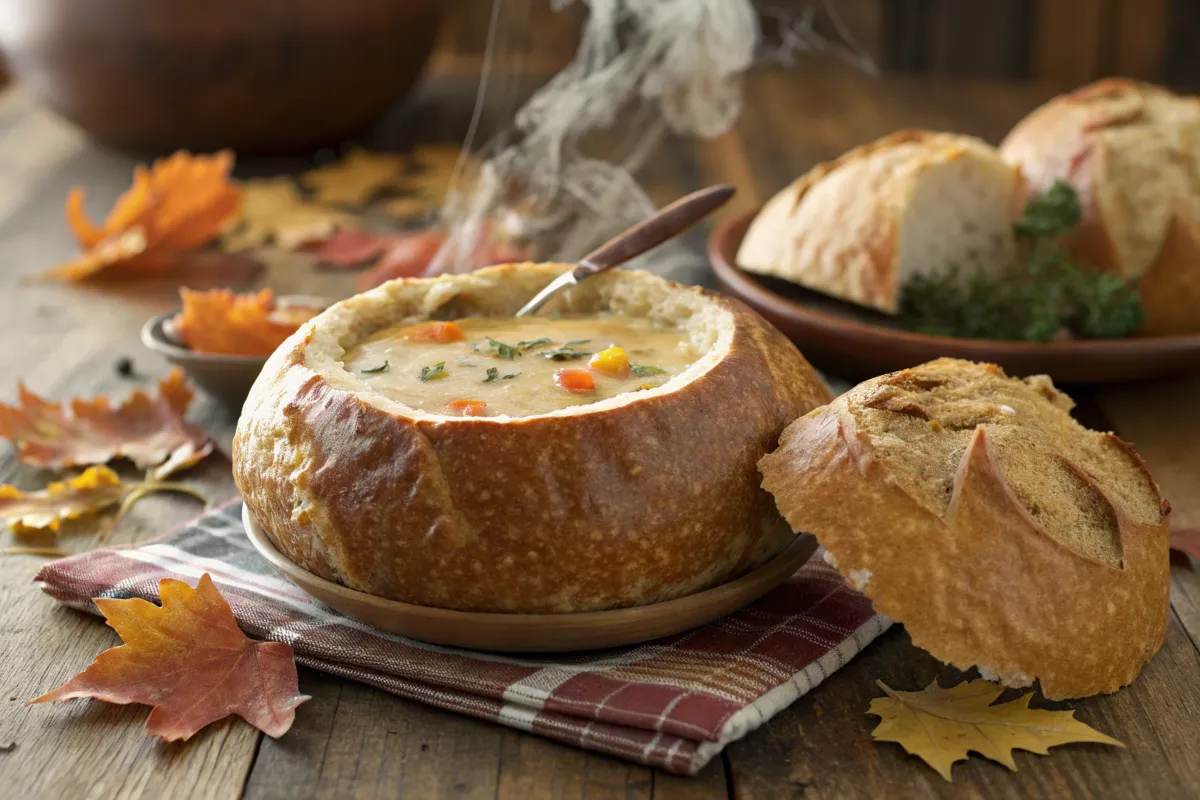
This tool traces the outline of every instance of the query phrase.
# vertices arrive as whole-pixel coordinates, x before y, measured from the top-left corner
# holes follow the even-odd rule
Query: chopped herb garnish
[[[648,365],[630,365],[631,374],[638,377],[647,377],[653,375],[667,374],[667,371],[659,367]]]
[[[579,340],[574,340],[566,342],[563,346],[569,348],[578,345],[585,344],[591,341],[591,339],[581,339]]]
[[[552,340],[547,337],[544,337],[533,340],[527,341],[521,341],[517,343],[516,348],[522,352],[539,346],[551,344]]]
[[[360,371],[365,374],[373,374],[380,373],[386,371],[389,367],[389,362],[385,360],[383,364],[377,367],[364,369]]]
[[[485,383],[492,382],[498,380],[506,380],[518,377],[521,373],[519,372],[500,376],[498,368],[493,367],[489,367],[486,372],[487,376],[484,380]]]
[[[589,339],[567,341],[562,347],[552,350],[540,352],[539,355],[545,358],[555,361],[564,361],[582,358],[592,355],[590,351],[583,351],[572,349],[577,345],[583,344],[589,341]]]
[[[490,351],[482,351],[486,354],[505,360],[511,360],[516,356],[520,354],[517,348],[513,346],[497,340],[491,337],[486,336]],[[478,345],[472,347],[479,353]]]
[[[419,378],[421,382],[426,382],[446,376],[445,369],[445,362],[440,362],[432,367],[422,366]]]

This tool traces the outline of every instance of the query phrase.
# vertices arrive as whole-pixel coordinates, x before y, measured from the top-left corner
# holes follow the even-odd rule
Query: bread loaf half
[[[747,271],[774,276],[855,303],[893,314],[899,310],[901,287],[911,275],[954,268],[980,267],[994,272],[1012,263],[1016,252],[1011,226],[1017,207],[1019,172],[1004,162],[992,146],[970,136],[920,131],[902,131],[850,151],[838,159],[817,166],[771,199],[751,224],[737,254],[738,265]]]
[[[1089,265],[1113,271],[1140,287],[1147,316],[1145,332],[1156,335],[1200,332],[1200,244],[1196,232],[1200,219],[1200,99],[1176,95],[1162,88],[1125,79],[1105,79],[1051,100],[1020,121],[1000,146],[1001,155],[1023,171],[1029,191],[1043,191],[1059,178],[1072,184],[1079,195],[1085,216],[1070,243],[1075,258]]]
[[[1169,600],[1167,505],[1137,452],[1114,435],[1087,430],[1069,416],[1073,403],[1044,376],[1015,380],[993,365],[943,359],[871,380],[794,422],[782,435],[780,447],[759,461],[764,483],[793,529],[813,532],[849,580],[870,596],[877,610],[904,624],[915,644],[962,670],[978,665],[983,676],[1016,687],[1039,680],[1046,697],[1056,699],[1112,692],[1131,682],[1164,640]]]

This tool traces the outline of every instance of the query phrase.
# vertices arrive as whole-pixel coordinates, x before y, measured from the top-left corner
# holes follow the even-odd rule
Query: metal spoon
[[[736,191],[734,186],[725,184],[712,186],[689,194],[675,201],[651,216],[621,233],[581,259],[575,268],[559,276],[540,291],[516,313],[517,317],[533,315],[558,292],[603,271],[627,262],[683,232],[727,202]]]

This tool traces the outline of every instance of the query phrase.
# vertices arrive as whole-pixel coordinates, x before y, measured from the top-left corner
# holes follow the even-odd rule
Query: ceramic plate
[[[244,506],[243,521],[252,544],[267,561],[306,591],[347,616],[389,632],[435,644],[484,650],[511,652],[567,652],[628,645],[679,633],[726,615],[754,601],[789,578],[815,551],[818,543],[810,534],[799,535],[785,550],[760,567],[728,583],[684,598],[649,605],[608,611],[562,614],[520,614],[465,612],[409,604],[364,593],[324,579],[295,564],[278,551]]]
[[[747,303],[793,340],[815,366],[842,377],[861,379],[910,367],[943,356],[949,356],[998,364],[1012,375],[1049,374],[1057,383],[1102,383],[1164,377],[1200,370],[1200,335],[1038,343],[953,338],[925,335],[902,330],[892,317],[812,292],[788,282],[742,271],[736,265],[736,252],[756,211],[723,221],[710,235],[708,252],[722,291]]]

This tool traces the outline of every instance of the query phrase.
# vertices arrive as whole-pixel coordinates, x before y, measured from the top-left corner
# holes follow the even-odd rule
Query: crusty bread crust
[[[1005,164],[994,148],[973,136],[905,129],[851,150],[836,159],[819,164],[769,200],[750,225],[737,253],[738,266],[748,271],[778,277],[839,298],[890,313],[899,311],[902,282],[912,273],[973,266],[970,260],[990,271],[1009,264],[1015,256],[1015,246],[1009,227],[1015,211],[1019,176],[1016,169]],[[956,192],[987,192],[989,206],[1002,210],[1000,215],[958,208],[947,198],[934,199],[943,213],[912,212],[925,184],[941,170],[951,167],[971,169],[984,185],[969,184],[959,172],[949,183]],[[942,241],[948,249],[940,263],[905,248],[909,239]],[[968,225],[958,229],[960,212],[973,214]],[[947,190],[946,180],[937,188]]]
[[[618,304],[624,313],[702,318],[697,330],[716,332],[706,355],[686,373],[653,390],[533,417],[459,418],[426,414],[381,397],[338,363],[344,350],[377,329],[400,322],[483,314],[508,315],[567,266],[523,263],[433,279],[394,281],[336,305],[306,324],[270,358],[246,401],[234,441],[234,474],[247,506],[281,552],[310,571],[353,588],[393,599],[443,608],[500,612],[574,612],[657,602],[714,586],[781,550],[793,536],[758,481],[755,463],[772,448],[787,422],[828,400],[828,391],[794,346],[766,322],[738,302],[669,283],[646,273],[615,271],[591,279],[568,293],[560,307],[588,312]]]
[[[999,147],[1003,157],[1022,169],[1027,192],[1043,192],[1057,179],[1068,181],[1077,191],[1084,212],[1081,223],[1068,241],[1074,256],[1085,264],[1115,273],[1136,284],[1150,301],[1146,303],[1147,320],[1142,333],[1157,335],[1200,332],[1200,246],[1184,232],[1200,223],[1200,187],[1193,176],[1200,172],[1200,99],[1176,95],[1160,87],[1121,78],[1108,78],[1057,97],[1030,113],[1013,128]],[[1164,252],[1170,236],[1175,236],[1170,253]]]
[[[904,624],[915,644],[962,670],[978,665],[985,676],[1018,687],[1038,679],[1047,698],[1058,699],[1112,692],[1131,682],[1164,640],[1169,608],[1169,574],[1166,515],[1170,511],[1134,449],[1114,436],[1078,429],[1081,448],[1096,446],[1115,467],[1125,488],[1119,496],[1061,454],[1046,454],[1075,475],[1096,506],[1083,511],[1108,519],[1120,554],[1118,567],[1064,545],[1062,536],[1047,530],[1019,495],[997,456],[997,442],[1038,447],[1038,431],[1021,429],[1003,405],[995,415],[1008,426],[980,424],[963,432],[967,446],[935,474],[922,477],[936,487],[945,470],[948,501],[943,510],[931,508],[927,498],[906,489],[893,452],[884,458],[880,441],[861,427],[863,409],[895,415],[891,425],[928,425],[936,436],[940,420],[926,414],[918,390],[887,406],[893,388],[932,386],[949,374],[988,370],[1003,378],[998,367],[946,359],[865,382],[830,404],[796,421],[784,432],[779,449],[759,462],[764,483],[793,529],[812,532],[833,556],[841,572],[870,596],[877,610]],[[1021,381],[1006,379],[1029,403],[1046,403],[1044,413],[1068,426],[1069,401],[1041,377]]]

